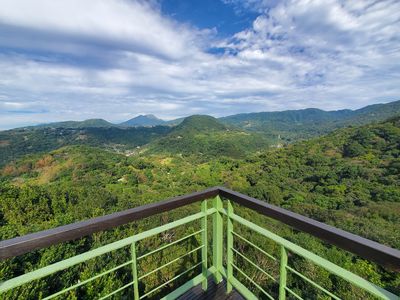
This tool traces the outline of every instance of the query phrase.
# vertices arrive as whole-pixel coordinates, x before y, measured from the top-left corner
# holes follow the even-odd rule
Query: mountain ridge
[[[268,147],[277,147],[300,140],[304,140],[323,135],[340,128],[382,121],[400,114],[400,100],[386,104],[377,104],[353,111],[349,110],[343,110],[327,112],[317,109],[310,109],[279,112],[266,112],[235,115],[218,119],[207,115],[196,115],[181,119],[178,125],[167,124],[152,126],[119,126],[108,122],[102,119],[91,119],[81,122],[71,121],[54,123],[50,126],[45,125],[0,131],[0,165],[28,154],[50,151],[68,145],[88,145],[102,147],[111,151],[135,153],[148,150],[156,152],[181,152],[189,155],[200,151],[204,156],[217,155],[226,155],[234,157],[241,157],[247,153]],[[151,120],[157,117],[148,116]]]
[[[400,113],[400,100],[383,104],[374,104],[355,110],[346,109],[333,111],[328,111],[312,108],[297,110],[290,110],[278,112],[269,112],[247,113],[240,114],[219,118],[223,123],[237,126],[251,131],[262,132],[274,136],[281,136],[288,142],[309,138],[322,135],[339,128],[348,126],[363,125],[372,122],[376,122],[383,121]]]
[[[392,101],[393,102],[373,104],[355,110],[347,109],[333,110],[329,111],[317,108],[308,108],[296,110],[270,111],[243,113],[216,118],[226,124],[234,125],[243,128],[258,131],[263,130],[270,125],[268,122],[275,122],[279,125],[283,126],[304,125],[304,123],[311,125],[314,123],[319,124],[327,121],[335,123],[337,127],[328,128],[327,130],[335,129],[339,126],[344,126],[351,122],[350,118],[355,118],[356,124],[361,125],[365,124],[362,119],[367,117],[376,121],[382,121],[400,112],[400,100]],[[164,120],[159,118],[152,114],[139,115],[126,121],[119,123],[112,123],[102,119],[89,119],[81,121],[68,121],[49,123],[19,128],[48,127],[82,128],[87,127],[147,127],[163,125],[168,126],[177,126],[184,120],[190,116],[169,120]]]
[[[42,128],[46,127],[51,128],[79,128],[100,127],[113,127],[116,125],[100,118],[95,118],[93,119],[88,119],[81,121],[65,121],[49,123],[41,124],[33,126],[23,127],[21,128]]]

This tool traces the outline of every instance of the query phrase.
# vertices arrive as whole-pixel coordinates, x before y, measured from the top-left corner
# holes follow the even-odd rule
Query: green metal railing
[[[362,278],[299,246],[247,220],[235,214],[229,200],[228,202],[228,209],[220,211],[228,217],[227,236],[227,280],[236,288],[248,299],[258,299],[250,290],[238,284],[232,273],[232,267],[240,273],[269,299],[275,299],[272,295],[268,293],[233,262],[232,252],[243,258],[273,281],[279,281],[279,300],[286,299],[288,293],[298,299],[304,299],[287,286],[287,274],[290,272],[300,277],[333,299],[341,299],[298,271],[288,265],[288,252],[296,254],[306,259],[324,269],[380,299],[399,299],[398,296]],[[272,260],[277,261],[278,259],[265,251],[242,236],[233,230],[233,221],[238,223],[280,245],[280,273],[279,278],[275,278],[260,267],[243,253],[233,247],[233,237],[237,237],[251,246],[264,254]],[[232,287],[229,286],[228,290]]]
[[[263,298],[283,300],[289,298],[304,299],[288,285],[288,274],[295,275],[333,299],[341,299],[330,291],[289,265],[291,254],[299,256],[320,267],[338,277],[380,299],[400,299],[396,295],[360,277],[305,249],[234,213],[232,202],[227,200],[226,210],[221,199],[218,195],[212,199],[212,207],[208,209],[209,200],[202,200],[200,212],[194,214],[175,221],[123,239],[36,270],[0,283],[0,298],[8,292],[36,280],[41,279],[89,260],[126,247],[130,247],[130,256],[125,262],[66,288],[50,295],[46,295],[43,299],[51,299],[64,295],[68,292],[81,287],[95,280],[125,267],[131,267],[132,280],[124,285],[105,295],[101,295],[98,299],[106,299],[113,296],[118,297],[129,288],[133,289],[132,298],[136,300],[147,298],[151,298],[158,292],[175,281],[189,274],[195,274],[190,280],[165,296],[161,299],[175,299],[197,285],[201,284],[203,290],[207,290],[208,277],[212,276],[217,284],[225,279],[227,283],[227,294],[236,289],[245,299],[259,299],[252,291],[259,290]],[[180,256],[140,276],[138,271],[140,261],[172,246],[177,245],[194,237],[200,237],[200,245]],[[137,245],[142,240],[185,225],[199,220],[200,228],[189,234],[172,242],[138,256]],[[194,262],[192,266],[159,285],[145,292],[140,290],[139,284],[147,277],[161,270],[195,254],[200,255],[200,261]],[[279,264],[279,276],[275,276],[259,266],[257,262],[234,246],[236,241],[247,244],[273,262]],[[235,230],[238,225],[261,235],[276,244],[280,249],[280,257],[270,254]],[[276,292],[266,291],[262,284],[252,279],[238,263],[238,258],[248,263],[272,282],[279,286]],[[212,245],[208,245],[208,219],[212,217]],[[244,278],[252,284],[250,288],[238,278]],[[223,229],[224,217],[226,222],[226,242]],[[212,265],[208,266],[208,256],[212,256]],[[208,248],[212,249],[212,253],[208,253]]]

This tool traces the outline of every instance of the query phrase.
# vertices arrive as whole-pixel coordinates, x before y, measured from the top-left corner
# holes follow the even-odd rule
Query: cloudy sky
[[[103,118],[115,122],[126,120],[138,114],[152,113],[162,118],[169,119],[194,114],[208,114],[220,116],[243,112],[280,110],[316,107],[328,110],[346,108],[358,108],[370,104],[400,100],[400,1],[338,0],[204,0],[200,1],[164,0],[141,1],[127,0],[0,0],[0,129],[52,121]]]

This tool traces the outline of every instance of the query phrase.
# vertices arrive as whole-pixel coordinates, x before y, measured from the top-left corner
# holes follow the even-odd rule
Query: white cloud
[[[12,127],[15,123],[5,116],[10,109],[5,103],[18,103],[29,106],[29,110],[36,113],[23,114],[26,107],[14,108],[13,117],[23,123],[102,117],[116,122],[139,113],[152,113],[165,118],[173,118],[195,113],[225,115],[248,111],[277,110],[317,107],[326,109],[355,108],[373,103],[400,99],[400,1],[341,1],[337,0],[261,1],[226,1],[244,9],[252,9],[259,14],[251,27],[224,40],[217,40],[215,30],[204,28],[199,29],[180,24],[162,15],[158,7],[141,1],[115,0],[72,1],[28,0],[0,0],[0,46],[10,51],[1,51],[0,58],[0,128]],[[225,54],[212,54],[206,51],[213,46],[224,50]]]
[[[120,50],[149,53],[170,58],[177,58],[188,55],[188,50],[193,48],[196,41],[194,31],[188,28],[162,16],[146,1],[110,0],[95,0],[87,1],[73,0],[63,1],[41,0],[32,1],[28,0],[0,0],[0,22],[19,33],[23,30],[27,30],[27,34],[21,34],[13,38],[1,39],[0,44],[14,43],[23,47],[41,47],[62,52],[63,50],[75,52],[92,50],[98,46]],[[36,39],[36,43],[31,43],[30,34]]]

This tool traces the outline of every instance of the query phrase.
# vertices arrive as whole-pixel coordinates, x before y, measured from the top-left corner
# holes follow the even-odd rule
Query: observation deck
[[[396,287],[386,289],[323,257],[319,250],[296,243],[273,229],[280,223],[292,231],[307,234],[326,245],[353,255],[359,259],[376,264],[381,268],[386,268],[395,274],[400,271],[400,251],[342,230],[222,187],[215,187],[206,190],[59,227],[7,240],[0,241],[0,260],[19,265],[23,259],[32,259],[38,262],[44,255],[51,256],[62,243],[74,249],[84,249],[77,255],[72,250],[62,259],[47,265],[32,270],[28,268],[20,270],[20,274],[11,278],[1,278],[0,289],[0,299],[177,299],[395,299],[399,299]],[[313,274],[325,274],[336,284],[329,284],[311,276]],[[84,240],[91,235],[90,242],[99,246],[86,250]],[[126,233],[124,239],[112,240],[113,232]],[[89,265],[97,271],[89,274],[82,269],[82,265]],[[137,226],[141,222],[145,222],[149,228],[143,230]],[[174,214],[175,210],[186,208],[183,214]],[[102,241],[98,241],[100,233],[108,233]],[[257,222],[255,215],[265,219],[263,223]]]

